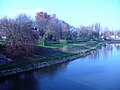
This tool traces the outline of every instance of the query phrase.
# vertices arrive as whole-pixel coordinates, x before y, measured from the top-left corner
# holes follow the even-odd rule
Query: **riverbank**
[[[36,69],[41,68],[52,65],[65,62],[68,61],[70,61],[78,58],[83,57],[96,52],[96,51],[102,44],[101,42],[97,43],[95,42],[93,43],[89,43],[80,45],[76,44],[75,44],[73,48],[69,47],[71,48],[68,47],[68,50],[65,50],[64,53],[60,53],[55,55],[54,54],[51,56],[49,56],[37,58],[33,60],[28,62],[18,63],[12,63],[1,66],[0,67],[0,77],[3,77],[19,73],[32,70]],[[60,48],[59,48],[60,50],[62,49]],[[73,50],[74,48],[74,52]]]

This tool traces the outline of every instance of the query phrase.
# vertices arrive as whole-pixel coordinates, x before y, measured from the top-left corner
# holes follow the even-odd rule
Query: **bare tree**
[[[46,36],[45,35],[45,33],[47,29],[47,25],[49,21],[50,17],[51,16],[46,13],[42,12],[38,12],[35,17],[36,17],[36,24],[35,25],[38,30],[39,30],[41,38],[42,37]]]
[[[66,23],[65,23],[63,20],[61,24],[62,34],[62,39],[66,39],[65,40],[69,39],[70,29],[70,25]]]
[[[13,19],[4,18],[0,20],[0,26],[2,29],[3,30],[4,30],[6,37],[6,52],[9,56],[13,57],[17,57],[22,55],[26,56],[24,55],[28,55],[30,54],[34,51],[36,43],[37,43],[37,41],[35,37],[37,35],[34,35],[34,31],[32,29],[33,21],[28,17],[24,14],[22,14],[18,16],[15,20]]]

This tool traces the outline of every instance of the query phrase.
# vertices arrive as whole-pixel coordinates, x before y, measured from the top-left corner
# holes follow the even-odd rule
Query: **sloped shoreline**
[[[86,51],[74,54],[66,55],[63,57],[61,57],[49,58],[49,60],[45,60],[41,62],[42,61],[32,62],[30,63],[21,68],[21,67],[18,66],[14,68],[2,70],[0,72],[0,78],[3,77],[4,77],[16,74],[21,73],[32,70],[41,68],[56,64],[61,63],[63,63],[69,61],[74,60],[81,57],[84,57],[91,54],[95,53],[97,50],[101,45],[101,44],[96,47],[97,48],[86,50]]]

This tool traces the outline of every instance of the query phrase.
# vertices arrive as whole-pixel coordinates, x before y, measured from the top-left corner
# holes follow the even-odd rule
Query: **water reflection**
[[[97,50],[99,51],[95,52],[88,57],[92,60],[98,60],[102,50],[103,56],[106,57],[104,58],[108,57],[108,55],[113,53],[113,48],[117,50],[119,51],[120,49],[120,44],[107,44],[109,45],[104,45],[101,49],[101,50]],[[115,47],[116,48],[114,48],[114,47]]]
[[[89,56],[91,60],[97,60],[99,57],[99,51],[97,51],[95,52]]]
[[[118,51],[119,49],[120,51],[120,44],[114,44],[114,45]]]
[[[56,64],[58,65],[53,65],[48,67],[42,68],[37,71],[37,74],[43,75],[47,75],[51,78],[54,78],[52,77],[56,76],[56,74],[58,71],[61,72],[65,70],[66,69],[69,62],[64,62],[66,63]]]
[[[112,54],[113,49],[113,45],[105,45],[100,49],[102,50],[98,50],[89,56],[90,59],[93,60],[98,60],[101,53],[102,52],[103,53],[103,57],[105,57],[105,58],[110,54]]]
[[[120,44],[111,44],[109,45],[103,46],[100,50],[87,57],[84,57],[82,60],[81,58],[71,62],[68,62],[51,66],[49,67],[39,69],[32,71],[29,72],[23,73],[9,77],[0,80],[0,90],[120,90],[119,84],[120,82],[120,77],[119,79],[120,73],[120,59],[119,61]],[[89,62],[89,60],[91,60],[94,62]],[[115,58],[110,58],[113,57]],[[106,60],[108,61],[105,61]]]
[[[38,83],[38,81],[37,81],[35,76],[31,73],[26,73],[25,75],[24,73],[24,78],[21,78],[21,74],[20,76],[18,75],[13,76],[15,77],[7,78],[9,80],[4,80],[0,82],[1,83],[3,84],[0,84],[0,90],[24,90],[22,89],[27,90],[37,90],[36,87],[36,86]]]
[[[27,72],[23,74],[16,75],[8,77],[4,79],[1,79],[0,82],[0,90],[40,90],[41,88],[41,84],[42,86],[41,81],[42,79],[48,77],[52,80],[55,75],[56,77],[56,73],[59,71],[60,72],[61,70],[61,72],[67,68],[67,66],[68,62],[60,64],[59,64],[48,67],[43,68],[33,72],[34,71]]]
[[[112,43],[111,45],[104,45],[102,51],[103,49],[103,53],[104,57],[106,57],[110,54],[112,54],[113,47]]]

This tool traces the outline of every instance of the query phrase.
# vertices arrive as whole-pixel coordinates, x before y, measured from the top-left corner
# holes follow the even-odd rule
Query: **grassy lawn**
[[[70,52],[56,55],[44,57],[42,58],[38,58],[33,61],[34,62],[41,62],[45,60],[55,59],[60,58],[66,57],[69,56],[74,55],[78,53],[85,53],[85,52],[93,50],[100,46],[102,43],[95,41],[87,41],[89,42],[84,42],[80,43],[82,42],[76,43],[62,44],[58,45],[60,44],[54,44],[56,45],[52,44],[48,44],[50,45],[46,48],[50,47],[48,48],[55,48],[56,46],[56,48],[63,47],[63,45],[70,46],[83,46],[87,44],[94,43],[96,43],[96,45],[86,49],[81,50],[77,50]],[[59,46],[60,47],[58,47],[58,46]]]
[[[74,54],[84,52],[96,49],[98,47],[103,44],[101,43],[97,43],[96,45],[86,49],[80,50],[76,50],[72,52],[70,52]]]
[[[60,44],[47,44],[44,46],[38,46],[39,49],[40,47],[47,48],[56,48],[65,53],[77,54],[78,53],[84,52],[95,49],[96,48],[99,46],[100,46],[101,42],[97,41],[83,41],[79,42],[70,43]]]
[[[87,44],[93,43],[97,43],[97,41],[88,41],[82,42],[84,41],[80,42],[71,43],[59,44],[47,44],[44,46],[38,46],[38,47],[51,48],[61,48],[67,46],[67,47],[76,46],[83,46]]]
[[[40,47],[49,48],[60,48],[66,46],[70,47],[74,46],[78,46],[82,47],[83,46],[87,46],[87,45],[91,47],[87,47],[89,48],[79,50],[79,49],[71,51],[70,51],[67,53],[60,54],[56,55],[49,56],[38,58],[33,60],[32,63],[41,62],[52,59],[56,59],[65,57],[76,54],[81,52],[85,53],[84,52],[96,49],[96,48],[102,44],[102,43],[95,41],[89,41],[85,42],[78,42],[74,43],[60,44],[49,44],[45,46],[38,46],[40,49]],[[0,70],[11,69],[16,67],[23,68],[26,66],[26,63],[22,62],[24,63],[19,63],[15,64],[17,63],[12,63],[0,66]],[[93,46],[90,45],[93,44],[95,43],[95,45]]]

